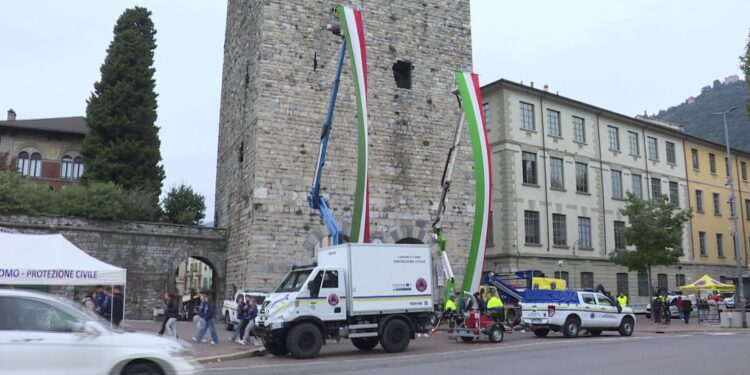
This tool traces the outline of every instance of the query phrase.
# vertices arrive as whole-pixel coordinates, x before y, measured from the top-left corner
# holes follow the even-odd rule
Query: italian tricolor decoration
[[[366,243],[370,241],[369,224],[369,199],[367,167],[368,161],[368,132],[366,51],[362,18],[360,11],[341,5],[336,5],[336,12],[339,16],[342,30],[347,44],[349,57],[351,62],[353,79],[357,104],[358,130],[358,160],[354,207],[349,241],[355,243]]]
[[[480,285],[486,248],[487,236],[489,229],[489,218],[491,206],[491,190],[492,186],[491,173],[491,159],[487,137],[482,98],[477,74],[468,72],[456,71],[455,76],[470,136],[475,169],[476,189],[474,222],[467,266],[462,285],[462,291],[478,291]]]

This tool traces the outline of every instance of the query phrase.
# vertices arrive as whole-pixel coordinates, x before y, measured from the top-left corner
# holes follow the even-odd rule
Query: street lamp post
[[[722,112],[711,113],[714,115],[723,117],[727,156],[728,178],[727,184],[730,190],[730,212],[733,223],[733,233],[732,233],[735,252],[738,283],[738,289],[735,295],[735,306],[739,303],[742,325],[743,328],[747,328],[746,310],[744,300],[744,290],[742,274],[741,253],[739,243],[739,235],[737,218],[736,199],[734,189],[734,175],[731,154],[731,149],[729,144],[728,129],[726,117],[727,113],[737,109],[737,106],[733,106]]]

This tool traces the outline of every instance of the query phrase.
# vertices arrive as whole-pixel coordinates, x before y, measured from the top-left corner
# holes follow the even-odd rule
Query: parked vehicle
[[[503,318],[504,313],[492,314],[481,314],[479,310],[477,301],[471,293],[465,292],[465,297],[471,300],[472,310],[465,312],[455,312],[453,318],[449,323],[447,331],[449,339],[456,340],[460,339],[465,342],[470,342],[475,340],[486,339],[493,343],[501,343],[504,337],[505,329]]]
[[[524,300],[521,304],[522,308],[522,320],[525,325],[529,326],[537,337],[546,337],[550,331],[557,332],[562,332],[565,337],[577,337],[582,329],[586,329],[592,336],[598,336],[604,331],[618,331],[621,336],[632,336],[636,320],[631,308],[620,306],[603,294],[594,292],[578,291],[531,290],[524,293]]]
[[[276,291],[270,294],[262,306],[256,328],[268,353],[280,356],[290,353],[297,358],[312,358],[317,356],[326,338],[350,338],[355,347],[363,351],[372,350],[379,342],[384,350],[392,353],[404,351],[417,333],[426,333],[433,307],[432,264],[430,248],[426,245],[386,244],[353,244],[349,243],[324,249],[319,252],[317,264],[293,269],[284,279]]]
[[[123,375],[146,374],[197,374],[200,370],[194,362],[191,347],[186,343],[153,335],[114,331],[75,304],[44,293],[20,290],[0,289],[0,351],[2,358],[0,373],[5,374],[115,374]]]
[[[223,301],[222,314],[226,330],[230,331],[234,329],[234,325],[240,323],[237,317],[237,305],[236,301],[238,296],[241,295],[245,296],[250,295],[259,307],[263,304],[268,294],[264,292],[255,291],[246,289],[235,292],[232,299]]]

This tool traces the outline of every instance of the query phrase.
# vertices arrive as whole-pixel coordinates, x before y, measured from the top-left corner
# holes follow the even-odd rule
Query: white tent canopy
[[[0,284],[11,285],[124,285],[126,281],[126,270],[103,262],[89,255],[71,243],[60,234],[32,234],[0,233]]]

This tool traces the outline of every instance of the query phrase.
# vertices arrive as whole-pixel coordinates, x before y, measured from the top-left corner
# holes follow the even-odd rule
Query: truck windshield
[[[294,271],[290,272],[287,276],[282,282],[278,288],[275,292],[277,293],[288,292],[295,292],[299,291],[302,286],[307,279],[310,274],[312,270],[307,268],[306,270],[302,270]]]

